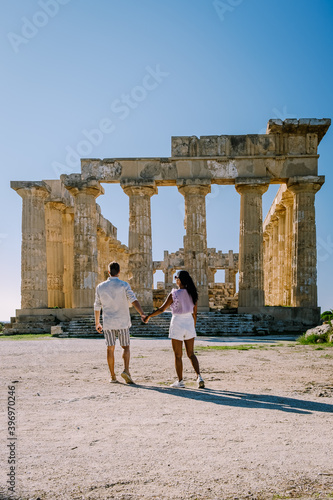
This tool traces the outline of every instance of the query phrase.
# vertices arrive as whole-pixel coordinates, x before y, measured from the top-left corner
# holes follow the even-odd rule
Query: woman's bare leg
[[[172,345],[175,357],[175,364],[176,372],[179,380],[180,382],[183,378],[183,373],[182,352],[182,341],[176,340],[177,339],[172,339]]]
[[[194,353],[194,338],[192,338],[184,341],[187,355],[190,360],[195,371],[197,375],[200,375],[199,363],[197,358],[195,354]]]

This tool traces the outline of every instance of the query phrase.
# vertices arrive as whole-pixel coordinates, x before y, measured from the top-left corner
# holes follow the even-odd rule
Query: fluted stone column
[[[278,218],[278,256],[277,291],[276,305],[281,306],[283,305],[284,290],[286,286],[285,273],[285,227],[286,213],[284,205],[278,205],[276,208],[276,214]]]
[[[287,190],[284,194],[282,202],[286,210],[285,225],[285,250],[284,273],[284,278],[285,284],[283,300],[283,306],[291,306],[292,301],[291,297],[292,285],[292,263],[293,241],[293,204],[294,202],[292,193]]]
[[[264,283],[265,304],[268,305],[270,300],[269,297],[269,243],[270,237],[269,233],[266,227],[266,229],[263,233],[263,261]]]
[[[271,222],[266,226],[264,234],[264,281],[265,301],[265,305],[273,305],[273,251],[273,226]]]
[[[228,258],[229,266],[227,271],[226,269],[226,275],[228,271],[228,280],[226,277],[226,282],[228,281],[229,284],[232,285],[233,289],[233,294],[237,293],[236,292],[236,276],[234,260],[234,255],[232,250],[229,250],[228,254]]]
[[[45,206],[46,236],[47,258],[47,275],[48,297],[48,306],[61,308],[65,307],[63,278],[64,274],[63,237],[63,221],[62,214],[66,207],[64,203],[60,201],[46,201]]]
[[[215,281],[215,275],[217,271],[217,269],[216,268],[208,267],[208,285],[214,285]]]
[[[93,307],[96,286],[98,281],[97,234],[97,220],[96,199],[99,195],[104,193],[104,190],[98,181],[94,180],[84,181],[79,178],[76,173],[69,176],[63,174],[61,178],[65,186],[70,192],[74,198],[74,265],[73,288],[73,307],[78,308],[89,308]]]
[[[184,180],[178,182],[178,190],[184,196],[185,202],[185,217],[184,224],[186,231],[184,238],[184,260],[185,268],[190,274],[198,289],[198,311],[209,311],[208,282],[208,265],[207,242],[206,217],[206,206],[205,197],[211,190],[210,180],[198,179],[196,183],[194,180],[188,181]]]
[[[110,237],[102,230],[104,229],[97,227],[97,236],[98,258],[98,283],[106,280],[108,276],[108,265],[110,261],[109,254],[110,256],[109,247],[109,243]]]
[[[324,182],[324,176],[309,176],[308,178],[300,177],[294,177],[289,179],[288,184],[288,188],[294,195],[294,208],[293,231],[294,235],[293,256],[293,274],[292,297],[292,306],[297,307],[317,307],[317,266],[316,243],[315,202],[315,194],[321,187]]]
[[[45,216],[44,203],[50,192],[50,188],[42,181],[38,182],[30,182],[12,181],[11,186],[22,198],[22,236],[21,259],[21,309],[36,308],[48,308],[47,277],[46,239],[45,222]]]
[[[150,309],[153,307],[153,271],[152,248],[151,213],[151,197],[158,192],[154,183],[149,184],[130,180],[128,181],[122,181],[121,185],[124,191],[129,197],[129,239],[128,243],[129,251],[129,271],[132,275],[131,286],[143,308]]]
[[[63,248],[64,270],[64,274],[63,278],[64,288],[63,287],[64,294],[64,298],[65,308],[72,308],[73,304],[73,281],[74,259],[74,207],[67,207],[63,213]]]
[[[236,181],[236,190],[241,196],[240,221],[239,270],[239,289],[238,300],[239,308],[248,308],[264,306],[264,287],[263,264],[263,240],[262,217],[262,195],[268,190],[268,182],[260,179],[242,179],[238,178]]]

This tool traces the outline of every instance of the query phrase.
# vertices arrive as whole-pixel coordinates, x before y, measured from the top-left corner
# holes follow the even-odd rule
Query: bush
[[[333,311],[331,308],[331,310],[323,312],[321,315],[321,319],[324,321],[331,321],[333,318]]]

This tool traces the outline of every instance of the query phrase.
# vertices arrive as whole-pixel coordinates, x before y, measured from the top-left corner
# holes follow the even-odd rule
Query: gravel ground
[[[290,339],[273,337],[247,338],[201,338],[196,340],[196,350],[207,389],[197,389],[193,372],[188,359],[184,359],[186,389],[172,389],[168,385],[175,380],[173,356],[169,339],[131,339],[131,372],[136,385],[125,385],[120,376],[122,369],[121,348],[116,346],[116,366],[120,384],[110,384],[106,360],[106,348],[103,340],[67,339],[46,338],[38,340],[1,340],[1,443],[8,443],[7,419],[8,385],[15,386],[15,411],[17,428],[15,446],[15,499],[83,499],[159,499],[275,499],[283,498],[324,499],[333,498],[332,421],[333,406],[332,349],[298,345]],[[1,498],[10,498],[7,488],[9,447],[1,446]],[[248,350],[204,350],[205,346],[233,346],[246,343],[256,347]]]

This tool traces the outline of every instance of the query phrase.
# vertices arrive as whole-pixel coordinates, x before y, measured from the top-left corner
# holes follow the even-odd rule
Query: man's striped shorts
[[[105,340],[107,346],[114,346],[116,343],[116,337],[118,337],[120,346],[124,347],[130,345],[130,339],[129,328],[124,328],[126,329],[109,330],[105,330],[103,331]]]

